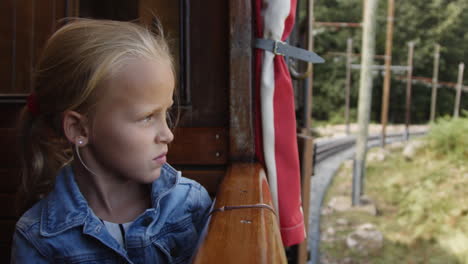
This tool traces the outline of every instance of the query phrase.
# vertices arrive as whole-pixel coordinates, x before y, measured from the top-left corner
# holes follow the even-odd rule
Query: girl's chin
[[[147,183],[148,184],[153,182],[159,178],[161,174],[161,168],[156,168],[158,169],[153,170],[150,176],[146,179],[145,178],[145,183]]]

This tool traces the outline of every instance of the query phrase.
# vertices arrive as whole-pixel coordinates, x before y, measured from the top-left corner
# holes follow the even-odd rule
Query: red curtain
[[[272,195],[276,196],[282,240],[285,246],[290,246],[302,242],[305,238],[304,219],[301,206],[300,168],[296,132],[296,125],[294,99],[291,79],[286,62],[283,56],[274,56],[272,69],[263,68],[264,58],[268,59],[265,55],[266,50],[255,49],[255,55],[256,119],[256,156],[267,168],[270,185],[276,183],[276,192],[272,191]],[[282,41],[286,40],[293,28],[295,19],[296,0],[255,0],[256,30],[255,34],[257,38],[262,38],[266,35],[265,31],[277,31],[282,29],[271,28],[275,25],[266,24],[265,16],[275,14],[278,10],[271,9],[280,6],[290,6],[289,13],[284,19],[284,28],[281,37]],[[271,112],[266,116],[274,118],[270,122],[274,122],[273,138],[265,139],[262,124],[262,118],[265,118],[265,113],[262,113],[262,104],[271,105],[273,109],[266,109]],[[271,166],[265,160],[265,154],[264,144],[274,144],[274,156],[275,166]],[[272,102],[265,102],[265,97],[262,98],[262,89],[273,89]],[[274,87],[261,87],[266,84],[261,80],[271,75],[274,80]],[[282,14],[288,10],[281,10]],[[290,2],[284,5],[285,1]],[[277,177],[273,181],[272,177]]]

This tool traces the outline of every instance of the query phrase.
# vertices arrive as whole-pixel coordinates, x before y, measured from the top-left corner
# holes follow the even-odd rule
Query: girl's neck
[[[74,161],[72,165],[75,174],[75,178],[79,188],[92,210],[99,218],[110,222],[119,223],[124,223],[132,221],[146,210],[151,205],[150,196],[150,189],[148,185],[122,180],[115,177],[106,177],[106,175],[93,175],[78,162]]]

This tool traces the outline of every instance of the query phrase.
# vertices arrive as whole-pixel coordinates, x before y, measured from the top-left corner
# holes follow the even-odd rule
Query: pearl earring
[[[77,140],[77,145],[82,146],[84,143],[84,139],[82,137],[78,137]]]

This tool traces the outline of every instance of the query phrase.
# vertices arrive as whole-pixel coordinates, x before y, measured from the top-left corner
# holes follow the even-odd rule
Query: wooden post
[[[454,118],[458,118],[459,116],[459,112],[461,95],[461,91],[463,84],[463,77],[464,67],[464,63],[460,63],[459,66],[458,77],[456,89],[456,95],[454,109]]]
[[[65,1],[65,6],[66,4],[65,10],[66,8],[66,16],[69,17],[79,17],[79,0],[68,0],[70,1]]]
[[[411,103],[412,83],[413,61],[414,45],[413,41],[408,43],[409,48],[408,55],[408,66],[407,75],[406,96],[406,103],[405,134],[406,140],[410,139],[409,138],[409,130],[411,115]]]
[[[253,89],[252,82],[253,75],[252,32],[252,18],[253,12],[250,0],[230,0],[229,3],[229,52],[229,62],[230,66],[229,79],[229,86],[230,96],[229,100],[230,120],[230,162],[251,162],[255,160],[254,123],[253,104],[252,93]]]
[[[433,74],[432,85],[432,89],[430,118],[430,122],[434,122],[436,109],[436,103],[438,84],[438,74],[439,64],[440,50],[440,46],[441,45],[437,44],[435,45],[434,58]]]
[[[382,102],[382,109],[381,118],[382,126],[381,147],[385,147],[386,127],[388,119],[388,115],[390,88],[391,74],[392,52],[393,26],[394,18],[394,0],[388,0],[387,30],[386,35],[385,63],[385,69],[384,84]]]
[[[312,115],[313,84],[313,65],[311,62],[308,66],[311,73],[306,82],[307,95],[306,102],[306,115],[304,127],[302,130],[304,135],[304,141],[302,147],[302,158],[301,162],[302,186],[301,190],[302,192],[302,197],[304,218],[304,222],[306,233],[306,239],[298,245],[297,254],[297,264],[303,264],[307,263],[308,255],[308,240],[310,196],[310,186],[313,168],[313,138],[311,137]],[[308,48],[311,52],[314,47],[314,40],[313,31],[315,19],[314,14],[314,0],[308,0],[308,8]]]
[[[314,80],[313,67],[314,67],[312,63],[309,64],[311,73],[308,78],[307,87],[308,91],[307,102],[307,115],[305,127],[308,135],[311,134],[312,116],[312,111],[313,89],[313,78]],[[315,19],[314,14],[314,0],[308,0],[308,28],[309,32],[308,37],[308,47],[311,52],[314,48],[314,40],[313,31]]]
[[[352,38],[348,38],[347,41],[347,51],[346,72],[346,82],[345,86],[346,94],[345,102],[346,106],[345,112],[346,128],[346,134],[349,135],[350,133],[350,116],[349,118],[350,112],[350,96],[351,76],[351,70],[352,50],[353,42]]]
[[[354,162],[352,200],[352,204],[356,206],[360,204],[360,197],[362,192],[363,186],[365,167],[366,154],[367,150],[368,127],[370,116],[370,110],[372,94],[372,67],[375,50],[375,30],[377,5],[378,1],[374,0],[366,0],[365,4],[363,32],[361,66],[359,91],[358,114],[358,122],[359,126],[356,144],[356,154]]]

